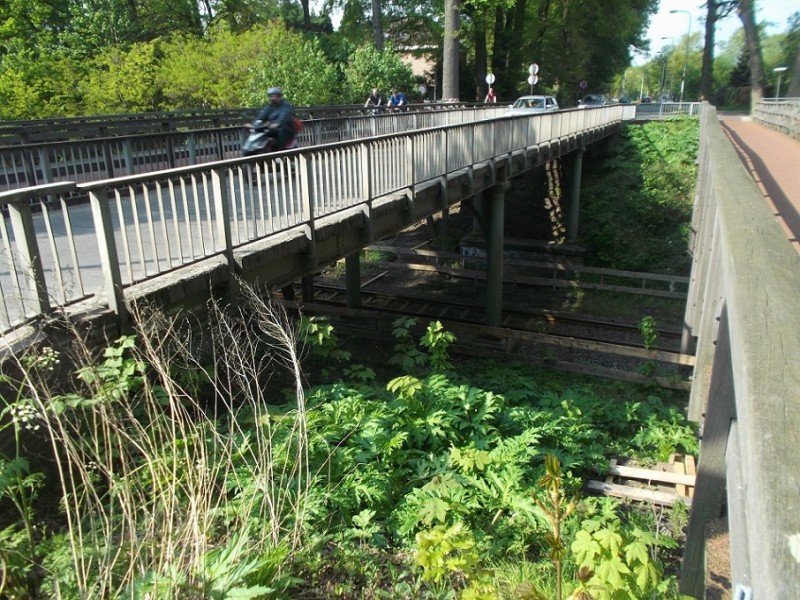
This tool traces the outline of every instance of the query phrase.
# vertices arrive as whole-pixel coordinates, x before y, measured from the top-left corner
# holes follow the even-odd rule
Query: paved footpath
[[[723,128],[732,142],[743,162],[752,175],[795,249],[800,253],[800,142],[787,135],[754,122],[749,116],[735,115],[727,115],[723,113],[719,117]]]

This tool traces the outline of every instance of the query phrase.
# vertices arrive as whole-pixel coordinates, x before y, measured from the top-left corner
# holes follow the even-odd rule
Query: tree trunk
[[[715,30],[717,15],[717,4],[716,0],[708,0],[707,5],[707,13],[705,29],[705,40],[703,52],[702,66],[700,86],[700,101],[711,101],[713,92],[713,70],[714,54]]]
[[[486,79],[488,62],[488,52],[486,40],[486,30],[485,21],[481,15],[476,15],[474,22],[474,35],[475,59],[474,71],[475,97],[476,101],[480,101],[484,98],[489,87],[485,80]]]
[[[375,47],[379,52],[382,52],[384,48],[384,36],[382,26],[382,12],[380,2],[380,0],[372,0],[371,4],[372,8],[372,18],[373,36]]]
[[[799,46],[795,56],[794,64],[791,70],[791,77],[785,97],[797,98],[800,97],[800,48]]]
[[[310,0],[300,0],[302,8],[303,14],[303,26],[306,31],[311,31],[310,6]]]
[[[459,40],[460,16],[460,0],[445,0],[445,21],[444,34],[442,99],[458,100],[459,96]]]
[[[749,51],[751,80],[751,111],[756,104],[763,98],[764,78],[763,69],[763,64],[760,41],[754,18],[753,7],[752,0],[741,0],[738,6],[737,10],[745,32],[746,43]]]

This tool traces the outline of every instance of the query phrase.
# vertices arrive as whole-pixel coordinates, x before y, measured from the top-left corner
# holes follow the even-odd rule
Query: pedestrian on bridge
[[[406,110],[407,100],[406,96],[403,92],[393,88],[392,94],[388,101],[388,106],[400,110]]]
[[[377,88],[373,88],[371,95],[367,99],[364,106],[367,107],[372,107],[377,110],[380,106],[381,107],[385,105],[384,99],[380,92]]]
[[[294,109],[291,104],[284,99],[282,89],[278,87],[272,87],[268,89],[269,104],[262,109],[257,116],[256,119],[268,124],[269,135],[275,139],[274,150],[282,150],[286,145],[296,134]]]

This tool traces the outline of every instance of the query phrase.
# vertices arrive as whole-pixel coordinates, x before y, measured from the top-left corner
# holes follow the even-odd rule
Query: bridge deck
[[[720,120],[724,130],[732,142],[744,164],[752,175],[795,249],[800,253],[800,167],[800,141],[782,133],[755,122],[749,116],[735,115],[720,115]]]

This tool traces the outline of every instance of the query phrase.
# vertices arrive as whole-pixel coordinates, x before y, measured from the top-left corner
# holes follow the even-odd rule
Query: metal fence
[[[800,140],[800,98],[787,98],[783,99],[764,99],[756,105],[753,111],[753,119],[757,122],[768,127],[775,129],[789,135],[795,139]]]
[[[531,147],[572,137],[634,117],[632,107],[612,106],[607,108],[478,120],[478,112],[462,113],[469,122],[424,127],[435,115],[400,115],[342,123],[343,129],[365,127],[380,128],[389,123],[413,122],[422,129],[400,134],[395,133],[247,158],[239,158],[84,183],[64,182],[0,193],[0,234],[2,245],[0,260],[0,326],[4,331],[61,306],[99,294],[114,311],[122,308],[124,288],[219,254],[232,258],[234,249],[301,225],[313,236],[315,220],[355,207],[371,210],[383,197],[411,191],[423,183],[446,178],[459,170]],[[445,118],[457,119],[456,111]]]
[[[681,116],[691,116],[695,117],[699,116],[702,104],[698,102],[662,102],[660,103],[645,103],[636,105],[636,119],[660,119]]]

